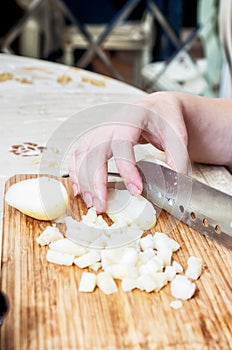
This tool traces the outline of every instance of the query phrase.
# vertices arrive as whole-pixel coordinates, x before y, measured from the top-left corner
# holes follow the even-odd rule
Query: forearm
[[[190,158],[193,161],[205,163],[227,165],[232,164],[232,100],[228,99],[210,98],[203,97],[179,93],[175,94],[180,102],[188,134],[188,150]]]

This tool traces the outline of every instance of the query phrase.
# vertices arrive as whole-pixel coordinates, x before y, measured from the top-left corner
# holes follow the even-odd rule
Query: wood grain
[[[185,267],[189,255],[201,257],[204,263],[203,274],[197,282],[197,292],[191,300],[183,302],[183,308],[175,310],[169,306],[172,299],[169,284],[158,293],[147,293],[137,290],[127,293],[120,290],[115,294],[106,296],[97,288],[94,293],[78,293],[78,287],[82,270],[75,266],[69,267],[55,265],[47,262],[45,257],[47,249],[38,245],[34,240],[49,223],[32,219],[5,204],[4,211],[1,289],[9,296],[10,310],[1,329],[1,350],[82,350],[166,349],[190,350],[203,349],[231,349],[232,339],[232,252],[181,223],[173,225],[174,221],[163,211],[159,216],[155,231],[165,231],[182,245],[180,250],[173,257]],[[70,202],[78,217],[86,209],[80,198],[73,200],[68,179],[61,179],[70,192]],[[33,176],[29,175],[16,175],[7,181],[5,191],[14,183]]]

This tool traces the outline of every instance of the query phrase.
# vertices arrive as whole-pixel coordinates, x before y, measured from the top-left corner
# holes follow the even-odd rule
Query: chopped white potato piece
[[[87,248],[86,248],[71,241],[67,238],[63,238],[63,239],[58,240],[49,244],[49,248],[54,251],[58,251],[59,252],[73,255],[76,257],[78,257],[84,255],[88,251]]]
[[[50,250],[50,248],[47,252],[46,257],[47,261],[53,263],[61,265],[71,266],[73,264],[74,260],[74,255],[67,254],[56,251]]]
[[[142,250],[146,250],[148,248],[152,248],[152,249],[154,248],[154,244],[153,237],[151,234],[149,234],[144,237],[140,238],[139,242],[142,249]]]
[[[93,271],[97,272],[102,266],[101,262],[97,262],[95,263],[94,263],[89,266]]]
[[[64,214],[66,210],[68,203],[68,195],[66,189],[61,182],[53,178],[44,176],[25,180],[16,183],[11,186],[8,190],[5,197],[7,203],[20,211],[25,214],[33,218],[40,220],[53,220],[58,218]]]
[[[89,208],[86,214],[87,215],[82,215],[81,222],[91,226],[95,228],[108,228],[108,226],[107,222],[103,219],[102,215],[97,215],[96,210],[93,208]]]
[[[168,247],[169,248],[162,248],[158,249],[157,253],[157,257],[163,262],[163,266],[165,267],[169,265],[171,265],[172,251],[172,249]]]
[[[115,282],[110,274],[106,272],[100,272],[97,276],[97,286],[106,294],[111,294],[117,292],[118,290],[117,286]]]
[[[99,228],[104,228],[102,229],[106,228],[108,229],[109,227],[107,223],[100,214],[98,217],[97,215],[97,218],[94,224],[95,224],[95,226]]]
[[[127,292],[131,291],[137,287],[137,280],[136,278],[126,277],[127,278],[123,278],[121,282],[121,287],[123,291]]]
[[[168,280],[166,275],[165,272],[156,272],[152,277],[154,280],[156,284],[156,286],[154,290],[156,291],[154,292],[157,292],[165,286],[167,285]]]
[[[171,302],[170,305],[173,309],[178,309],[182,307],[183,305],[182,301],[180,300],[175,300]]]
[[[177,275],[176,276],[172,282],[171,283],[171,292],[172,296],[178,299],[186,300],[191,298],[194,295],[196,287],[195,283],[191,282],[187,277],[188,276]]]
[[[177,251],[180,247],[179,243],[177,242],[173,239],[169,237],[164,233],[160,232],[156,232],[154,236],[153,235],[154,244],[154,248],[157,249],[167,248],[171,248],[173,252]]]
[[[88,246],[88,248],[95,249],[100,249],[98,248],[105,249],[103,248],[107,247],[107,242],[108,238],[104,235],[102,235],[100,236],[96,239],[91,242]]]
[[[115,229],[122,229],[122,230],[126,227],[128,226],[127,222],[120,217],[117,217],[114,221],[112,225],[110,226],[112,230]]]
[[[97,219],[97,214],[95,209],[93,208],[89,208],[86,215],[82,215],[82,222],[89,223],[95,223]]]
[[[91,223],[81,222],[74,219],[70,216],[69,216],[65,218],[66,228],[67,226],[66,233],[67,237],[79,244],[84,244],[88,246],[90,243],[94,241],[102,235],[102,229],[95,227],[93,223]]]
[[[122,233],[123,234],[125,235],[126,234],[128,238],[127,242],[127,246],[129,244],[133,244],[135,242],[140,238],[141,238],[144,232],[142,229],[135,224],[132,224],[126,228],[126,230],[124,229]]]
[[[79,288],[79,292],[93,292],[96,286],[96,275],[93,273],[87,272],[83,272],[80,281]]]
[[[65,224],[65,219],[67,216],[65,212],[64,214],[56,219],[54,219],[52,220],[54,224]]]
[[[133,232],[128,232],[130,233],[124,232],[122,233],[115,231],[113,232],[112,233],[110,237],[109,236],[106,242],[106,247],[113,248],[115,248],[125,246],[129,243],[132,242],[138,238],[136,235],[138,234],[135,231],[135,236],[134,238]],[[139,230],[138,230],[137,232],[139,232],[140,236],[143,232]]]
[[[138,275],[138,271],[135,266],[131,266],[127,264],[123,264],[117,263],[119,264],[114,264],[108,265],[105,269],[105,271],[109,273],[113,278],[118,279],[122,279],[128,277],[136,278]]]
[[[148,248],[144,251],[140,251],[139,254],[138,253],[140,263],[145,263],[151,259],[156,256],[154,250],[150,248]]]
[[[95,263],[99,261],[100,261],[100,253],[97,251],[91,251],[79,257],[74,259],[74,262],[78,267],[83,268],[90,266]]]
[[[166,266],[165,271],[166,276],[168,280],[168,281],[172,281],[175,277],[176,275],[176,271],[175,267],[171,266]]]
[[[116,263],[125,264],[135,265],[138,259],[138,253],[134,247],[120,247],[122,248],[117,248],[107,249],[101,250],[101,258],[103,266],[104,267],[105,267],[110,264]]]
[[[119,263],[117,262],[124,256],[125,248],[114,248],[112,249],[105,249],[101,251],[101,258],[103,266],[104,269],[107,265],[115,263]]]
[[[157,285],[156,282],[151,275],[145,274],[147,275],[142,275],[138,277],[137,282],[137,288],[141,290],[145,290],[146,292],[150,292],[154,291]]]
[[[200,277],[202,270],[202,260],[203,259],[199,258],[193,256],[190,256],[187,263],[188,266],[185,275],[189,278],[196,280]]]
[[[57,227],[51,226],[47,226],[44,231],[40,234],[40,236],[36,238],[36,242],[42,246],[47,245],[50,243],[64,238],[62,233],[61,233]]]
[[[127,247],[126,249],[125,247],[122,255],[120,259],[119,258],[119,263],[122,264],[135,265],[138,260],[138,253],[135,248],[131,247]]]
[[[139,271],[140,275],[146,274],[150,274],[151,275],[157,272],[161,272],[163,269],[163,265],[161,261],[156,257],[154,257],[143,264],[139,267]]]
[[[172,265],[175,269],[177,274],[178,273],[182,273],[183,272],[183,268],[178,262],[174,261],[173,261]]]
[[[136,196],[132,196],[129,191],[125,190],[109,189],[108,192],[108,203],[107,207],[106,212],[111,219],[115,222],[119,219],[123,220],[128,225],[135,223],[139,228],[143,230],[147,230],[154,226],[156,222],[156,211],[152,204],[146,199],[140,195]]]

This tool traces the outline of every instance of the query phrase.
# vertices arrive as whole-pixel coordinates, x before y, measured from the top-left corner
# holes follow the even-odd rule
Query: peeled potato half
[[[68,195],[66,189],[61,182],[53,178],[42,176],[40,177],[21,181],[11,186],[8,190],[5,197],[6,202],[23,213],[33,218],[40,220],[53,220],[58,218],[64,214],[68,204]]]

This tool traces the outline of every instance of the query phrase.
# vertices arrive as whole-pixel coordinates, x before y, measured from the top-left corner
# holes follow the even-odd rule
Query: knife
[[[176,218],[206,236],[217,241],[232,250],[232,196],[211,187],[189,176],[177,172],[160,164],[146,161],[138,161],[137,165],[143,181],[143,191],[142,195],[150,201],[157,207],[163,209]],[[120,182],[109,184],[109,187],[115,187],[119,189],[125,189],[124,183]],[[120,174],[115,172],[108,172],[108,176],[120,177]],[[68,174],[65,174],[61,177],[68,177]]]
[[[232,196],[211,187],[189,176],[179,173],[162,165],[150,162],[140,161],[137,165],[142,177],[144,189],[142,194],[156,206],[165,210],[179,220],[208,237],[214,239],[228,248],[232,249]]]

